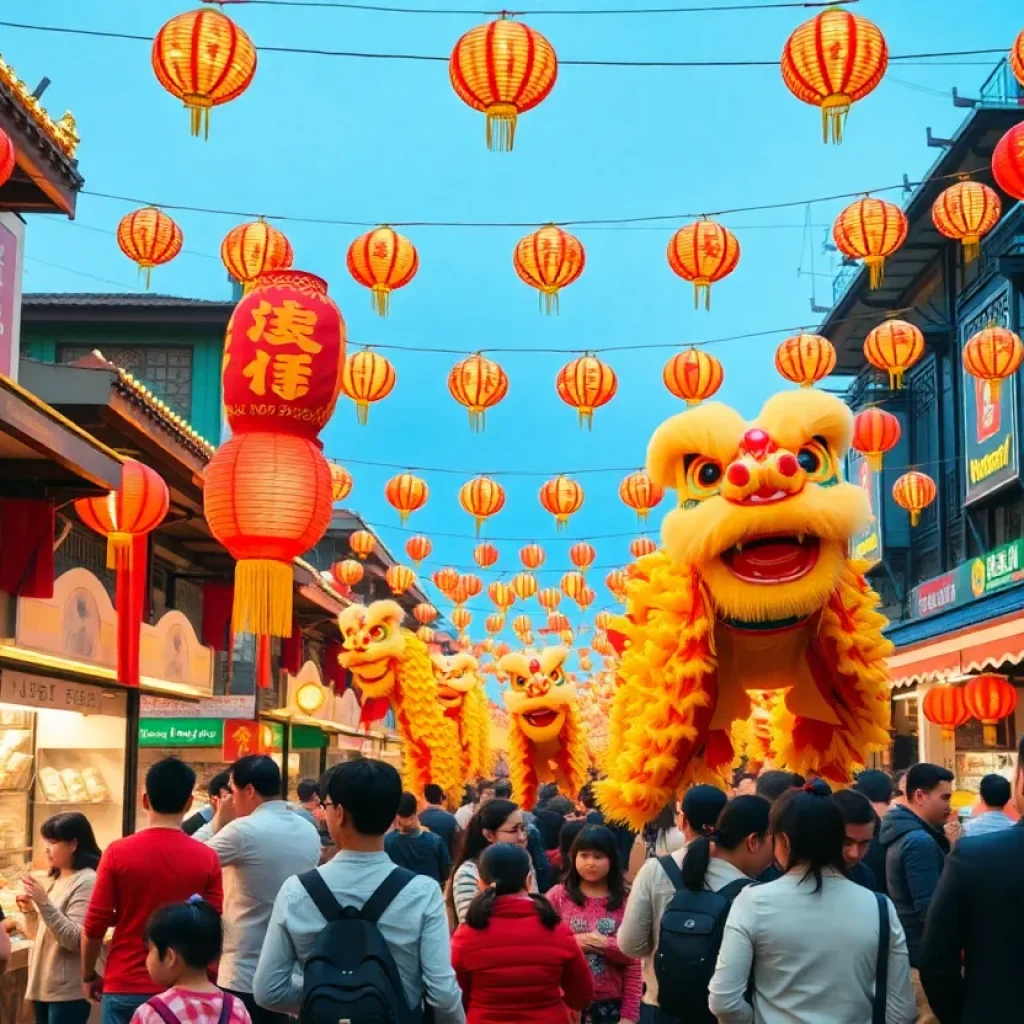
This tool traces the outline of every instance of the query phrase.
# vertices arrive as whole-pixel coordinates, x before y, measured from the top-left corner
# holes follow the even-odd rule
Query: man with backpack
[[[357,1024],[420,1024],[428,1007],[435,1024],[465,1024],[462,996],[451,963],[448,925],[441,890],[435,881],[395,866],[384,850],[384,838],[397,813],[403,788],[395,768],[377,760],[362,759],[333,766],[324,777],[324,803],[329,831],[339,852],[330,862],[306,874],[289,878],[278,893],[254,980],[255,1002],[268,1009],[298,1016],[300,1024],[335,1024],[342,1020]]]

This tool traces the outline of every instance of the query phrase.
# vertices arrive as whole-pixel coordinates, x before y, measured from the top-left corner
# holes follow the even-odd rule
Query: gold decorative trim
[[[69,159],[74,159],[80,139],[74,117],[70,111],[66,111],[56,123],[36,97],[32,95],[32,91],[17,75],[12,67],[0,55],[0,83],[5,84],[32,119]]]

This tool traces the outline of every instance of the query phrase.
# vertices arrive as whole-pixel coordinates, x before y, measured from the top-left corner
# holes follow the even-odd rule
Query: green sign
[[[949,572],[923,582],[913,589],[911,601],[912,616],[916,618],[926,617],[952,608],[964,605],[1024,581],[1024,540],[1018,540],[1000,546],[980,557],[964,562]]]
[[[292,726],[291,732],[290,745],[292,749],[321,749],[327,745],[327,739],[324,733],[317,727],[308,725],[298,724]]]
[[[851,542],[851,557],[867,562],[869,568],[879,564],[882,560],[883,544],[881,516],[883,509],[882,472],[871,469],[867,456],[854,453],[850,456],[848,478],[850,482],[860,486],[867,494],[872,518],[863,530],[854,535]]]
[[[223,743],[223,719],[190,718],[141,719],[139,727],[139,747],[220,747]]]

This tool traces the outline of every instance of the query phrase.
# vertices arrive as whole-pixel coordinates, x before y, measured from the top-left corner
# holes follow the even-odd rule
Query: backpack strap
[[[890,939],[890,920],[888,908],[889,901],[886,896],[880,893],[875,893],[879,915],[879,941],[877,954],[875,988],[872,1010],[872,1024],[885,1024],[886,1018],[888,966]]]
[[[180,1020],[170,1009],[164,1001],[157,996],[153,996],[147,1001],[147,1005],[156,1012],[165,1024],[181,1024]]]
[[[297,876],[299,881],[320,913],[329,924],[341,919],[343,915],[343,910],[317,868]]]
[[[229,1024],[230,1019],[234,1010],[235,1002],[235,997],[228,992],[224,992],[221,1011],[219,1017],[218,1024]]]
[[[660,865],[677,891],[685,888],[684,881],[679,866],[671,855],[665,855],[657,858]]]
[[[741,878],[729,883],[717,891],[717,893],[727,899],[731,904],[743,889],[756,884],[755,880],[748,878]]]
[[[398,894],[416,877],[415,873],[403,868],[396,867],[385,879],[371,895],[362,908],[359,915],[361,919],[371,924],[376,924]]]

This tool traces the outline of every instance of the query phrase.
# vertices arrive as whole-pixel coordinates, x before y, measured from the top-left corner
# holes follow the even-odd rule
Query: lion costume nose
[[[782,492],[789,496],[799,493],[805,485],[806,477],[793,453],[779,447],[766,432],[758,428],[752,428],[744,436],[736,459],[727,466],[721,494],[729,501],[744,504],[767,499],[778,500]]]
[[[768,455],[777,450],[777,445],[766,431],[761,428],[751,428],[746,431],[741,442],[740,449],[741,453],[751,455],[759,461],[763,461]]]
[[[528,695],[532,697],[544,696],[549,692],[550,686],[550,682],[546,677],[540,676],[535,676],[530,682],[527,689]]]

